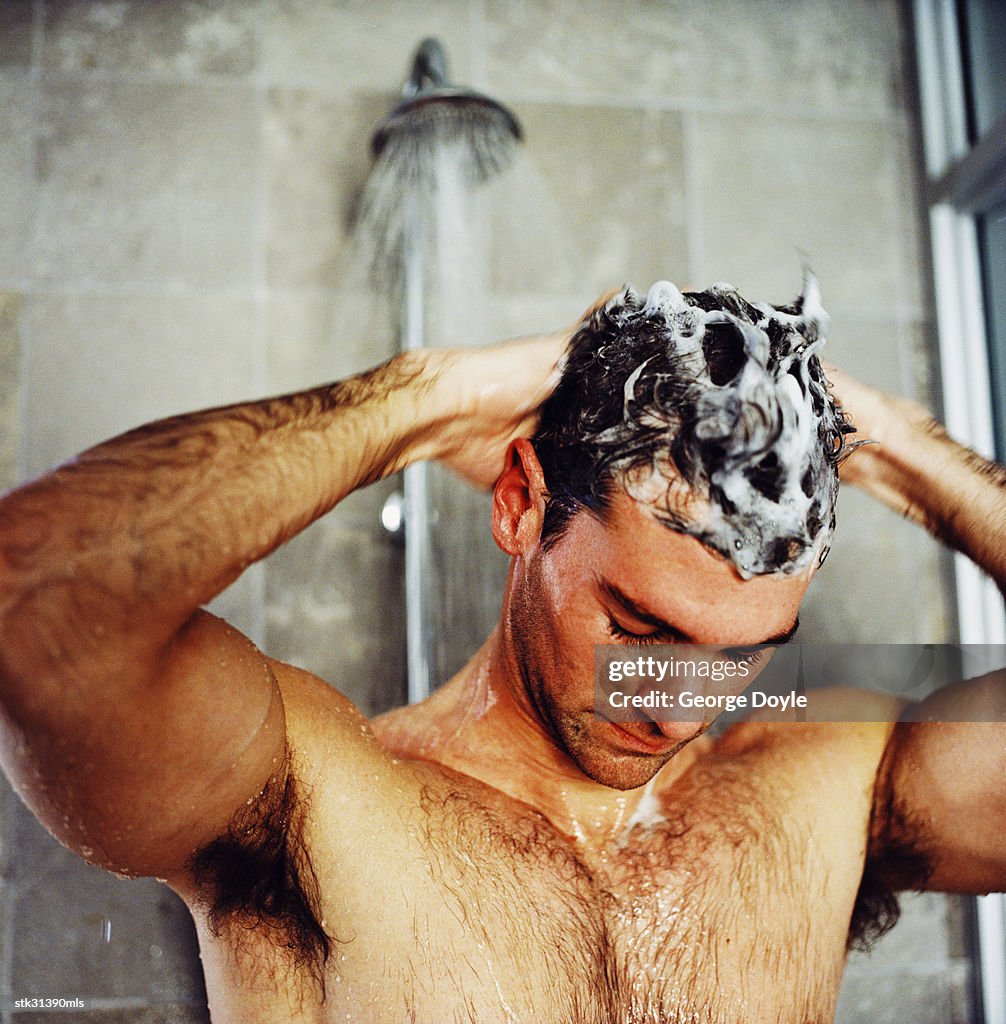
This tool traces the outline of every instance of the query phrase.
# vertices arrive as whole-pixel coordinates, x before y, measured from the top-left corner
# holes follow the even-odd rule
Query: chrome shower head
[[[372,140],[373,155],[407,161],[421,161],[423,153],[433,145],[460,145],[467,154],[466,167],[469,177],[476,182],[485,181],[506,168],[513,158],[515,143],[523,139],[522,129],[514,114],[497,101],[475,91],[448,84],[446,55],[437,39],[427,38],[421,44],[416,54],[410,76],[402,90],[402,99],[379,126]]]

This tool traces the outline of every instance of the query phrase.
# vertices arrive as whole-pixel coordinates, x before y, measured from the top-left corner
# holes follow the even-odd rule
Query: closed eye
[[[774,646],[761,646],[753,648],[730,648],[724,649],[721,653],[728,656],[731,661],[740,664],[750,664],[756,662],[770,650],[774,649]]]
[[[608,623],[608,632],[612,638],[624,643],[641,644],[657,644],[670,642],[664,633],[654,632],[642,634],[633,632],[620,625],[615,619],[609,616]]]

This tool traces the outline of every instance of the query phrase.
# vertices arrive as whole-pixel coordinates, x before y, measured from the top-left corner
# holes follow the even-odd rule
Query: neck
[[[655,789],[667,787],[694,761],[695,751],[685,748],[645,786],[629,791],[614,790],[589,779],[556,742],[528,700],[503,628],[497,629],[461,671],[420,705],[399,709],[374,724],[381,741],[399,754],[436,762],[475,779],[527,805],[544,815],[558,831],[586,847],[602,847],[618,839],[631,820],[651,812],[648,800]]]

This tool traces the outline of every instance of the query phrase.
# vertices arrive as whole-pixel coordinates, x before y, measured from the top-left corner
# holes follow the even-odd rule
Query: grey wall
[[[485,316],[496,337],[569,322],[598,292],[629,279],[642,287],[664,276],[690,287],[727,279],[755,297],[783,301],[796,293],[802,252],[812,258],[834,321],[831,358],[888,389],[935,401],[932,323],[910,69],[904,58],[905,11],[893,0],[405,0],[167,3],[4,0],[0,13],[0,485],[12,484],[115,432],[167,413],[318,383],[375,363],[390,352],[389,332],[348,309],[332,291],[346,268],[348,212],[368,173],[368,135],[390,103],[417,40],[437,33],[449,48],[455,76],[507,101],[526,124],[529,169],[513,209],[562,241],[561,258],[528,256],[528,273],[495,282]],[[89,997],[95,1021],[205,1021],[198,960],[184,909],[154,882],[125,882],[82,864],[56,844],[5,789],[0,807],[0,1024],[49,1021],[44,1013],[11,1013],[10,999],[25,995]],[[221,607],[273,655],[307,665],[346,690],[368,712],[396,702],[402,695],[401,552],[381,535],[376,515],[393,482],[360,493],[240,582]],[[953,616],[937,547],[894,516],[851,493],[842,499],[839,539],[804,613],[804,631],[823,640],[939,641],[953,638]],[[853,957],[841,1001],[841,1021],[968,1021],[966,948],[959,902],[929,895],[909,902],[905,920],[871,958]]]

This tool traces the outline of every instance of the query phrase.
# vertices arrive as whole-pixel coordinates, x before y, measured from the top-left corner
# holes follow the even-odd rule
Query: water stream
[[[529,320],[529,312],[555,301],[544,289],[567,275],[556,273],[563,265],[561,218],[529,157],[518,150],[510,166],[489,180],[475,180],[470,172],[470,156],[464,144],[445,137],[432,146],[421,169],[403,168],[385,153],[378,157],[361,197],[352,240],[338,281],[334,324],[341,330],[366,325],[389,356],[398,347],[483,345],[533,328],[548,329],[557,325]],[[405,563],[411,563],[409,594],[410,699],[419,699],[458,670],[496,624],[507,563],[491,538],[489,495],[475,491],[436,464],[409,469],[404,483]]]

